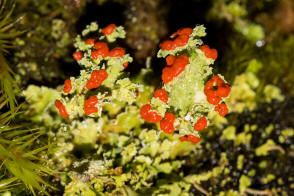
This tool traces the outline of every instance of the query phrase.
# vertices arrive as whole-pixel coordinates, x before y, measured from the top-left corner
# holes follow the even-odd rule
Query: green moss
[[[267,184],[272,181],[276,178],[275,175],[271,174],[267,174],[266,177],[262,178],[263,183],[266,184]]]
[[[249,187],[251,184],[250,178],[244,175],[242,175],[239,181],[239,191],[242,193],[244,193],[247,187]]]
[[[264,156],[268,155],[268,153],[269,147],[275,145],[275,142],[273,140],[269,139],[268,139],[265,144],[262,145],[257,148],[256,148],[255,152],[257,156]]]
[[[281,94],[281,90],[277,87],[272,85],[266,85],[264,89],[265,101],[270,103],[273,99],[275,99],[281,102],[282,101],[286,98]]]
[[[268,135],[272,134],[271,133],[274,129],[274,125],[272,124],[268,126],[268,128],[267,126],[265,130]]]
[[[267,162],[265,161],[261,161],[258,166],[261,168],[266,168],[267,166]]]
[[[104,123],[103,119],[101,119],[97,122],[96,122],[92,119],[87,119],[81,123],[78,121],[74,121],[69,129],[70,129],[72,134],[73,134],[73,143],[77,145],[90,145],[94,147],[95,144],[97,140],[97,138],[102,131],[102,127]]]
[[[239,113],[245,110],[247,110],[252,111],[256,106],[256,92],[254,91],[254,87],[256,87],[259,83],[258,79],[252,74],[254,73],[248,72],[250,73],[245,73],[238,76],[237,75],[235,79],[232,87],[230,96],[227,101],[229,107],[233,112],[237,112]]]
[[[227,6],[226,8],[229,13],[232,14],[233,17],[242,17],[247,15],[247,11],[246,10],[243,6],[238,3],[234,1],[232,2],[230,2]]]
[[[281,131],[282,135],[286,137],[290,137],[294,136],[294,129],[293,128],[289,128]]]
[[[227,127],[225,130],[224,128],[223,135],[224,139],[229,140],[235,140],[236,136],[236,128],[234,126],[231,126]]]
[[[249,171],[248,174],[249,177],[254,177],[256,174],[256,170],[253,169]]]
[[[243,168],[244,155],[239,155],[237,159],[237,168],[240,170],[244,169]]]
[[[259,61],[257,59],[253,59],[251,60],[250,60],[246,69],[246,72],[249,72],[258,73],[261,68],[263,68],[263,64]]]
[[[240,195],[237,191],[231,190],[225,192],[224,191],[220,192],[219,195],[220,196],[240,196]]]

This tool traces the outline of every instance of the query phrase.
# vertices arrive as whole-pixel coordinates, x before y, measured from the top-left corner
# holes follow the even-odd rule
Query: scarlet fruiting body
[[[222,97],[227,97],[229,95],[230,91],[231,90],[229,85],[225,84],[221,84],[223,85],[219,86],[216,92],[216,95]]]
[[[164,119],[160,121],[160,126],[161,130],[168,134],[172,134],[174,131],[175,130],[174,127],[175,116],[171,113],[167,113],[169,112],[165,113],[165,117]]]
[[[191,134],[189,135],[188,136],[188,141],[191,141],[193,143],[199,143],[200,142],[200,138]]]
[[[117,47],[109,51],[109,56],[112,57],[120,57],[124,55],[125,54],[125,50],[124,49],[120,47]]]
[[[210,104],[215,105],[217,105],[221,100],[221,98],[217,96],[207,96],[207,100]]]
[[[184,141],[188,141],[188,137],[185,135],[186,136],[182,136],[178,139],[181,139],[179,140],[183,142]]]
[[[99,70],[97,71],[93,71],[89,80],[87,81],[86,86],[89,90],[94,88],[98,88],[102,83],[108,76],[107,72],[104,70]]]
[[[163,69],[162,76],[162,80],[164,84],[166,84],[173,80],[174,77],[176,77],[185,70],[185,68],[188,64],[189,63],[189,59],[187,55],[182,55],[174,58],[173,64],[170,65],[170,67],[166,67]]]
[[[167,40],[163,41],[160,45],[160,48],[163,50],[173,50],[177,48],[177,47],[181,47],[185,46],[188,42],[190,34],[193,32],[193,29],[189,28],[182,28],[172,34],[172,37],[175,37],[174,40]]]
[[[147,104],[145,105],[141,108],[140,113],[143,119],[147,121],[147,122],[151,122],[155,123],[160,121],[163,118],[154,111],[150,111],[152,108],[150,104]]]
[[[187,35],[179,35],[173,42],[173,44],[175,48],[178,47],[182,47],[186,45],[189,39],[189,36]]]
[[[174,72],[174,76],[177,77],[185,68],[187,64],[188,66],[189,60],[189,59],[187,55],[180,55],[182,56],[178,56],[175,60],[172,66],[173,72]]]
[[[154,98],[158,98],[162,101],[166,103],[167,103],[168,99],[168,95],[166,91],[167,90],[161,89],[157,89],[154,93]]]
[[[103,42],[96,42],[94,46],[96,50],[95,50],[91,52],[91,57],[96,60],[97,58],[98,60],[100,54],[102,57],[103,58],[107,57],[109,53],[109,51],[107,43]]]
[[[72,80],[68,79],[66,81],[65,79],[64,86],[64,90],[63,88],[64,93],[69,93],[71,91],[72,87],[71,81]]]
[[[102,31],[101,31],[104,35],[108,35],[112,34],[116,27],[116,25],[114,24],[109,24],[109,25],[102,29]]]
[[[81,51],[77,51],[73,53],[73,58],[77,61],[78,61],[83,58],[83,53]]]
[[[84,110],[86,115],[89,115],[93,113],[97,113],[98,112],[98,108],[95,106],[98,102],[98,98],[96,96],[93,96],[89,97],[86,101],[85,99],[84,106]]]
[[[67,112],[65,107],[60,100],[56,100],[55,103],[55,105],[58,109],[61,116],[65,118],[68,118],[69,116]]]
[[[227,97],[229,94],[230,90],[230,86],[226,84],[225,83],[218,75],[214,75],[206,84],[204,90],[204,92],[207,97],[207,101],[212,104],[215,105],[219,104],[220,100],[221,102],[221,97]]]
[[[229,112],[227,107],[225,103],[222,103],[220,104],[216,106],[215,106],[214,110],[218,112],[220,116],[224,117],[228,112]]]
[[[181,142],[182,141],[189,141],[193,143],[199,143],[200,142],[200,138],[191,134],[183,136],[180,137]]]
[[[210,49],[210,47],[208,45],[204,45],[200,47],[200,50],[204,53],[207,58],[212,58],[210,59],[216,60],[218,55],[217,50],[215,49]]]
[[[174,77],[172,69],[168,67],[165,67],[162,71],[162,75],[161,77],[164,84],[166,84],[173,80]]]
[[[126,69],[128,66],[128,62],[125,62],[123,65],[124,68]]]
[[[90,39],[92,38],[88,39],[84,42],[88,45],[93,45],[95,43],[95,39]]]
[[[170,55],[166,57],[166,60],[167,66],[171,66],[174,62],[176,58],[175,56]]]
[[[194,130],[196,131],[200,131],[206,129],[207,127],[207,119],[204,117],[202,117],[198,119],[194,126]]]
[[[99,49],[107,48],[108,50],[108,46],[107,43],[103,42],[96,42],[94,46],[96,50],[101,50]]]
[[[167,40],[163,41],[160,45],[160,48],[164,50],[171,50],[173,46],[173,41],[169,40]]]
[[[180,29],[176,31],[176,32],[172,34],[172,37],[178,35],[185,35],[190,36],[190,35],[193,31],[193,29],[191,28],[180,28]]]

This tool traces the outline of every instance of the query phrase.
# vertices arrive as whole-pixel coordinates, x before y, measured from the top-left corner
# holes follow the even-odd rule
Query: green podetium
[[[178,128],[181,141],[190,141],[198,144],[200,136],[198,132],[207,128],[207,116],[210,111],[217,111],[221,116],[225,116],[229,112],[224,101],[229,96],[230,88],[220,74],[211,78],[213,74],[211,64],[213,64],[217,57],[217,50],[211,49],[207,45],[203,45],[201,38],[206,35],[205,29],[203,25],[197,26],[193,29],[189,28],[182,28],[170,36],[171,40],[166,40],[160,44],[160,49],[157,55],[159,57],[166,57],[166,67],[163,69],[161,78],[163,82],[162,88],[155,91],[154,95],[149,104],[145,105],[141,108],[141,116],[148,122],[160,122],[161,129],[166,133],[171,134]]]
[[[82,117],[86,114],[92,117],[100,117],[104,106],[109,106],[109,103],[116,101],[126,103],[130,105],[136,100],[136,91],[139,85],[133,83],[127,78],[122,77],[123,71],[129,62],[132,62],[132,58],[129,54],[125,54],[125,50],[121,47],[117,47],[110,49],[107,42],[113,42],[118,38],[125,38],[125,32],[123,27],[115,27],[116,29],[111,35],[103,35],[97,23],[90,23],[82,33],[82,36],[77,36],[74,45],[76,48],[76,52],[72,55],[82,68],[80,76],[76,78],[72,77],[65,81],[63,92],[58,97],[58,103],[54,103],[63,117],[73,119],[78,117]],[[90,35],[95,37],[93,38],[89,38]]]

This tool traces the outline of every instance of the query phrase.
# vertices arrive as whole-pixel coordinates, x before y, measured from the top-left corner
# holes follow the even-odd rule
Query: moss
[[[266,102],[270,102],[269,103],[274,99],[275,99],[281,102],[282,101],[286,98],[281,94],[281,93],[280,89],[275,86],[271,85],[266,85],[264,89],[265,98]]]
[[[240,179],[239,189],[241,193],[244,193],[247,187],[249,187],[251,184],[250,178],[244,175],[242,175]]]
[[[268,135],[272,134],[271,133],[274,129],[274,125],[272,124],[268,126],[265,130]]]
[[[243,168],[244,155],[239,155],[237,161],[237,168],[240,170],[244,169]]]
[[[223,135],[224,139],[229,140],[235,140],[236,136],[236,128],[234,126],[231,126],[227,127],[225,130],[224,128]]]
[[[271,174],[267,174],[266,177],[265,176],[262,180],[264,184],[267,184],[276,178],[275,175]]]
[[[266,168],[267,166],[267,162],[265,161],[261,161],[258,166],[261,168]]]
[[[231,95],[228,99],[228,105],[230,109],[234,112],[239,112],[239,113],[245,110],[247,110],[252,111],[256,106],[256,101],[255,103],[256,97],[256,93],[253,88],[257,86],[259,82],[257,78],[252,74],[254,73],[245,73],[236,77],[234,81],[233,85],[231,89]]]
[[[275,145],[275,142],[272,140],[270,139],[266,141],[266,143],[258,147],[255,152],[257,156],[264,156],[268,155],[269,147]]]

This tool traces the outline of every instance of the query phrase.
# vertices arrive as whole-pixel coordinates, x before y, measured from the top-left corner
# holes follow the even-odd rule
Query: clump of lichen
[[[144,122],[140,114],[141,107],[153,99],[151,103],[158,113],[165,113],[159,110],[161,100],[154,101],[154,87],[147,84],[145,79],[149,77],[151,72],[150,68],[145,69],[133,80],[128,78],[123,65],[127,61],[131,62],[131,57],[125,54],[118,57],[114,57],[98,55],[93,57],[92,52],[97,50],[94,43],[107,42],[113,50],[113,39],[107,39],[107,35],[101,35],[102,31],[97,24],[91,23],[76,40],[77,52],[82,52],[81,58],[74,57],[82,68],[80,76],[70,78],[71,89],[66,81],[64,86],[58,87],[62,92],[43,87],[31,86],[23,93],[30,104],[29,111],[32,119],[36,122],[45,123],[49,128],[48,137],[57,144],[50,148],[48,164],[56,170],[62,172],[58,179],[64,190],[63,195],[94,195],[98,194],[111,195],[117,194],[122,195],[132,194],[147,195],[165,194],[170,195],[186,195],[193,194],[234,195],[259,193],[266,194],[288,194],[292,191],[283,185],[285,181],[293,184],[293,179],[277,168],[285,164],[285,159],[291,159],[293,147],[286,144],[293,141],[292,126],[288,121],[279,121],[277,108],[285,103],[290,104],[280,92],[277,87],[270,85],[259,88],[259,80],[257,76],[264,66],[259,61],[253,60],[248,64],[245,72],[236,77],[232,87],[232,95],[227,99],[227,103],[232,112],[227,120],[213,112],[208,112],[208,116],[211,120],[211,125],[202,137],[202,142],[196,145],[192,143],[179,141],[179,133],[171,135],[161,131],[159,125]],[[108,76],[99,86],[88,89],[87,84],[93,71],[106,70]],[[97,96],[99,103],[92,105],[98,109],[87,115],[85,107],[86,100],[92,96]],[[64,119],[58,114],[63,112],[53,107],[56,99],[61,100],[68,114]],[[115,27],[121,30],[115,37],[125,37],[122,27]],[[207,60],[200,49],[196,56]],[[287,171],[292,172],[291,168],[287,166]],[[241,95],[246,95],[243,99],[239,99]],[[275,157],[269,161],[268,156]],[[124,98],[119,98],[122,93]],[[265,123],[263,116],[267,119]],[[256,183],[261,185],[256,187]]]
[[[228,111],[225,101],[229,95],[230,91],[230,87],[225,81],[222,75],[218,75],[212,76],[212,65],[216,59],[218,54],[216,49],[212,49],[207,45],[203,45],[201,38],[206,35],[204,26],[200,25],[193,28],[181,28],[170,36],[171,39],[163,41],[160,45],[160,49],[157,56],[160,57],[166,57],[166,65],[162,72],[161,78],[163,83],[162,88],[156,90],[149,104],[144,105],[141,109],[141,116],[148,122],[160,122],[160,126],[161,130],[172,135],[175,131],[179,133],[181,141],[189,141],[195,143],[200,142],[200,136],[199,132],[207,128],[208,124],[207,116],[209,112],[214,111],[223,116],[227,115]]]
[[[95,43],[99,43],[112,34],[101,36],[92,44],[88,45],[90,37],[96,37],[101,31],[96,23],[92,23],[83,32],[83,37],[77,36],[75,45],[78,51],[83,53],[82,58],[77,59],[79,64],[84,68],[78,78],[70,78],[71,86],[69,91],[64,87],[63,92],[55,97],[47,96],[55,94],[55,91],[43,87],[39,89],[35,86],[30,86],[25,92],[26,98],[30,104],[32,113],[42,119],[52,123],[52,130],[48,134],[51,139],[56,142],[56,146],[51,148],[50,163],[56,170],[64,171],[61,182],[65,187],[65,195],[70,195],[81,192],[85,195],[95,195],[95,192],[107,194],[123,193],[126,188],[139,193],[173,191],[167,184],[172,182],[179,187],[178,193],[189,191],[190,183],[183,184],[181,178],[170,181],[168,176],[173,176],[175,172],[179,172],[181,167],[185,162],[184,158],[198,146],[188,143],[184,143],[179,140],[177,135],[170,136],[155,129],[145,127],[144,122],[140,117],[140,107],[150,97],[153,88],[132,83],[128,78],[121,78],[124,68],[123,64],[132,60],[128,54],[116,57],[106,56],[93,56],[91,52],[98,50]],[[52,122],[51,119],[47,119],[45,114],[56,109],[51,109],[56,98],[64,104],[69,120]],[[93,89],[88,89],[91,73],[102,69],[107,71],[107,77],[100,86]],[[98,96],[97,112],[86,114],[85,102],[88,96]],[[48,106],[47,110],[41,109],[33,111],[38,102],[44,103],[43,108]],[[117,27],[120,33],[116,37],[124,37],[124,32],[121,27]],[[146,70],[137,78],[144,78],[150,71]],[[162,181],[163,185],[152,185],[157,180]],[[37,95],[32,96],[34,87],[38,91]],[[166,176],[162,178],[158,178],[159,173]],[[53,119],[60,118],[54,114]],[[38,96],[43,92],[46,96]],[[135,91],[139,91],[137,97]],[[50,99],[50,103],[44,101]],[[184,185],[185,189],[181,190]]]

